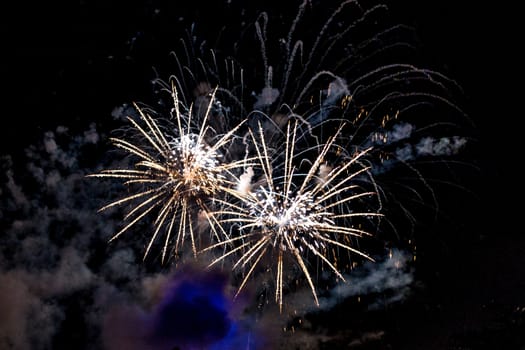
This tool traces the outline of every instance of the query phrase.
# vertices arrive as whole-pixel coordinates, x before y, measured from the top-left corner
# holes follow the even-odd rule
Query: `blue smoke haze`
[[[105,335],[106,343],[109,349],[119,349],[131,346],[133,350],[214,349],[212,350],[260,349],[262,342],[257,340],[258,336],[256,329],[252,329],[254,323],[248,322],[250,318],[244,319],[242,315],[237,315],[236,310],[242,306],[242,300],[234,301],[228,290],[228,278],[224,273],[192,267],[183,271],[179,271],[171,276],[162,288],[160,300],[149,310],[145,310],[138,305],[119,307],[112,310],[106,320]]]

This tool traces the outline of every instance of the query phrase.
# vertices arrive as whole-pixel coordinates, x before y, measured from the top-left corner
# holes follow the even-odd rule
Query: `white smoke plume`
[[[3,176],[0,218],[3,231],[0,238],[0,349],[50,349],[65,335],[60,333],[69,322],[77,322],[80,331],[85,332],[85,347],[95,349],[101,347],[100,332],[106,312],[119,299],[125,300],[141,292],[140,283],[150,275],[143,273],[132,250],[115,248],[108,252],[104,247],[109,236],[114,233],[116,223],[110,218],[101,218],[97,213],[97,208],[111,188],[103,185],[87,181],[85,175],[95,170],[78,164],[80,159],[89,155],[90,147],[100,144],[100,137],[94,124],[79,135],[67,135],[67,128],[59,127],[54,131],[45,133],[41,144],[28,147],[25,160],[4,156],[2,160]],[[102,248],[104,256],[100,259],[96,256]],[[82,315],[78,316],[74,310],[79,308]]]

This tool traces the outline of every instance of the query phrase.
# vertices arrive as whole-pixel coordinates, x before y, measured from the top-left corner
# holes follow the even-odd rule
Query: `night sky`
[[[84,176],[111,162],[107,138],[125,122],[116,110],[137,101],[155,104],[158,97],[151,82],[156,73],[165,78],[174,72],[171,54],[191,22],[202,36],[217,37],[216,28],[226,27],[221,43],[231,43],[236,28],[264,9],[282,14],[289,24],[296,12],[297,0],[288,8],[282,8],[282,1],[194,1],[85,1],[3,4],[1,25],[2,131],[0,150],[0,349],[261,349],[265,348],[330,349],[523,349],[525,345],[525,238],[520,227],[523,189],[520,169],[523,146],[522,113],[513,107],[518,98],[511,83],[517,76],[512,48],[517,46],[510,11],[492,5],[458,7],[453,1],[410,1],[387,3],[394,21],[411,25],[415,62],[455,80],[462,90],[454,93],[457,103],[473,123],[463,130],[470,140],[466,152],[459,157],[469,165],[455,169],[452,186],[437,186],[440,211],[436,219],[417,218],[414,233],[400,240],[411,248],[409,254],[392,242],[394,258],[411,265],[410,271],[397,271],[387,260],[358,268],[350,280],[355,289],[341,291],[342,301],[333,305],[326,298],[323,311],[282,316],[269,307],[267,313],[254,311],[250,294],[231,303],[228,275],[214,270],[205,275],[197,265],[173,271],[160,269],[151,261],[144,262],[131,233],[108,245],[107,240],[118,228],[121,213],[98,214],[97,209],[120,194],[106,181],[98,186]],[[311,295],[301,290],[289,305],[299,305]],[[238,60],[250,62],[251,57],[245,53]]]

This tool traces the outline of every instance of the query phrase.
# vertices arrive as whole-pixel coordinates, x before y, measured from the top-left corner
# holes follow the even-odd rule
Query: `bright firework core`
[[[265,231],[275,232],[273,247],[277,246],[284,251],[287,249],[287,241],[302,252],[304,250],[303,245],[307,245],[312,242],[317,249],[324,249],[324,243],[316,241],[315,236],[321,234],[317,228],[327,225],[334,225],[333,220],[329,219],[332,213],[324,211],[322,206],[315,203],[315,198],[312,197],[311,193],[298,194],[292,197],[289,194],[285,196],[279,193],[273,193],[263,188],[261,188],[257,193],[258,200],[249,203],[250,207],[250,214],[257,218],[255,224],[260,227]]]
[[[200,140],[198,135],[192,133],[183,135],[169,143],[171,150],[167,159],[166,172],[169,178],[168,183],[176,187],[181,186],[182,190],[174,189],[187,197],[197,197],[203,194],[211,196],[224,177],[218,169],[220,162],[221,155],[216,151]],[[153,177],[158,177],[154,174]]]

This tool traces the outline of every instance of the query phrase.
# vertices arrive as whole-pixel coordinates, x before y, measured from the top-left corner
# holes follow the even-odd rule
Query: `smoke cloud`
[[[103,215],[96,212],[107,200],[107,193],[118,190],[108,183],[89,180],[85,176],[97,171],[98,167],[108,165],[83,166],[80,162],[100,147],[100,152],[104,151],[100,140],[105,138],[96,131],[95,125],[90,125],[88,129],[75,136],[68,135],[67,127],[60,127],[44,134],[41,144],[30,146],[26,151],[24,160],[3,156],[2,161],[1,209],[0,216],[3,229],[0,244],[0,348],[22,350],[59,348],[66,345],[80,349],[167,349],[260,349],[266,343],[257,335],[263,330],[255,326],[254,315],[244,313],[245,302],[242,297],[234,300],[228,276],[220,272],[206,270],[198,266],[179,267],[175,272],[169,267],[146,271],[146,265],[141,260],[142,245],[139,240],[130,239],[124,244],[108,245],[108,239],[117,231],[119,216]],[[68,327],[75,327],[76,337],[68,334]]]

